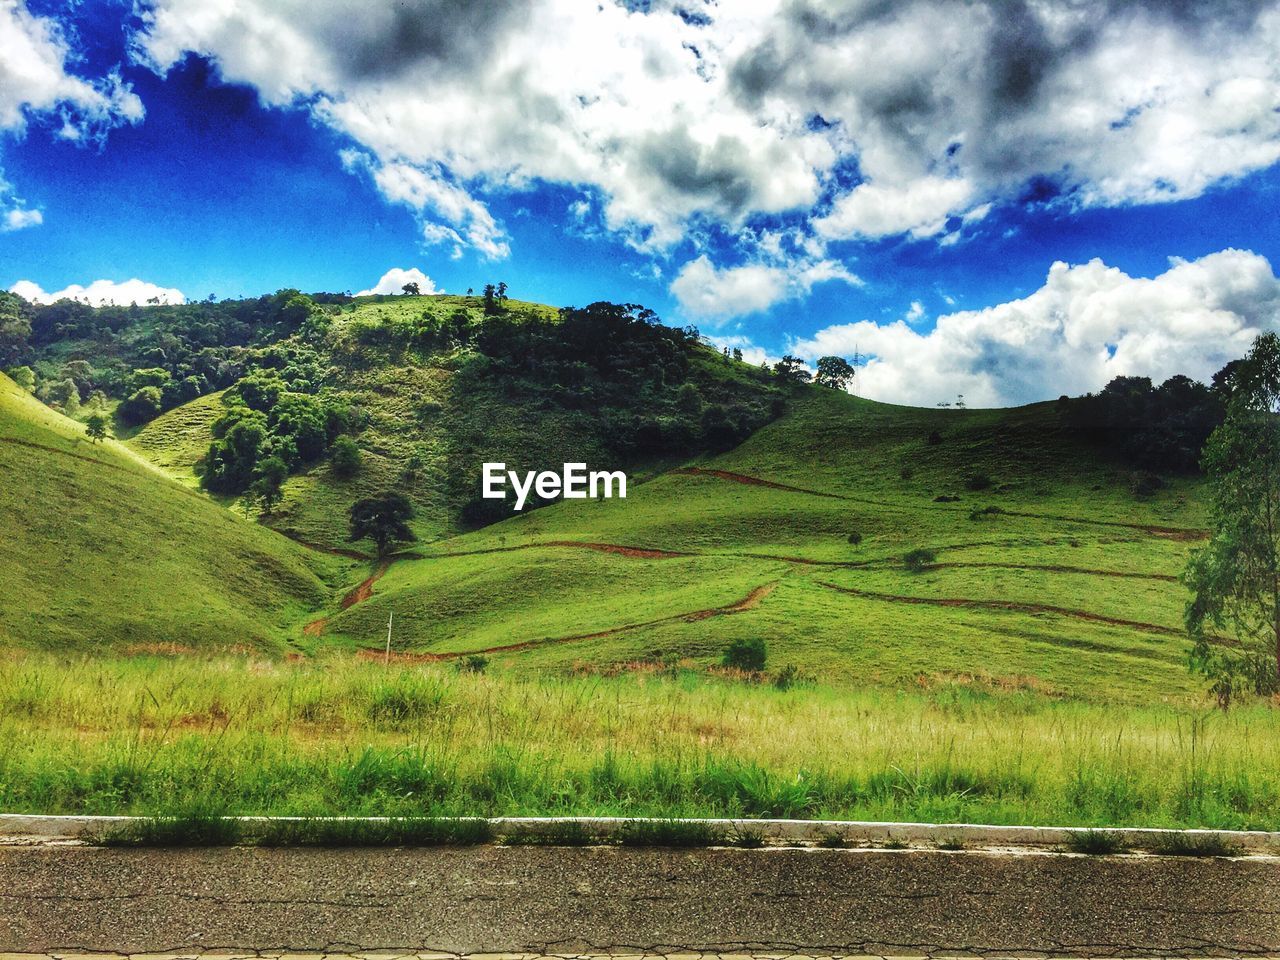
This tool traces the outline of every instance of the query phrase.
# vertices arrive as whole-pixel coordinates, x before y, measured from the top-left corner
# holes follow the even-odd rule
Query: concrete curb
[[[1047,827],[822,820],[678,818],[681,823],[696,823],[729,836],[746,833],[759,835],[771,842],[817,843],[837,836],[850,846],[860,843],[901,843],[920,846],[959,844],[969,847],[1018,847],[1049,848],[1065,846],[1073,835],[1103,832],[1124,847],[1143,849],[1175,837],[1201,842],[1216,840],[1251,853],[1280,855],[1280,832],[1192,829]],[[139,817],[0,814],[0,838],[80,839],[95,836],[148,819]],[[567,824],[575,824],[589,834],[605,839],[616,837],[630,824],[639,822],[668,823],[672,820],[649,818],[587,817],[503,817],[486,819],[496,833],[552,834]],[[246,825],[276,821],[306,821],[306,817],[238,817]],[[362,820],[381,823],[391,818],[310,818],[326,820]]]

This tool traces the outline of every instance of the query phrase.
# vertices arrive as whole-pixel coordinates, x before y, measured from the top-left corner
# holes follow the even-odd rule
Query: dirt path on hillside
[[[671,615],[647,621],[630,624],[595,632],[530,640],[469,650],[434,653],[426,652],[392,652],[391,659],[403,662],[440,662],[469,656],[511,653],[542,646],[557,645],[611,637],[641,629],[680,621],[696,622],[719,616],[731,615],[755,609],[776,589],[779,581],[772,581],[754,588],[742,599],[732,604]],[[361,659],[385,660],[386,652],[365,648],[356,653]]]
[[[345,595],[340,602],[340,610],[345,610],[370,598],[373,594],[373,585],[384,576],[395,558],[388,558],[381,561],[373,573]],[[322,635],[328,625],[328,617],[321,617],[306,624],[303,629],[304,635],[313,637]]]
[[[726,471],[692,467],[673,469],[672,474],[708,476],[736,483],[841,500],[900,509],[908,509],[909,505],[821,491],[769,481],[753,476]],[[1176,540],[1194,541],[1208,539],[1209,532],[1201,529],[1160,526],[1128,522],[1075,517],[1022,511],[1002,510],[1003,515],[1137,530],[1153,536]],[[946,512],[961,513],[964,508],[948,508]],[[932,505],[920,504],[923,509],[935,509]]]
[[[841,586],[826,581],[816,581],[823,587],[849,595],[886,602],[958,608],[986,609],[1031,614],[1050,614],[1127,628],[1164,636],[1186,637],[1185,631],[1161,625],[1112,617],[1087,611],[1044,604],[997,600],[957,598],[940,598],[898,595],[876,592]]]

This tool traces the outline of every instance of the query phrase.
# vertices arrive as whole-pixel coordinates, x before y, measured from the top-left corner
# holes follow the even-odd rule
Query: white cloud
[[[427,241],[470,246],[489,258],[505,256],[509,240],[484,200],[543,181],[573,185],[597,200],[601,223],[643,249],[662,250],[712,224],[737,232],[763,215],[795,212],[820,240],[905,234],[955,242],[945,226],[951,216],[972,224],[998,203],[1016,200],[1030,182],[1052,182],[1078,205],[1118,205],[1185,198],[1280,160],[1280,0],[1158,4],[1137,0],[1006,0],[878,2],[791,0],[584,3],[579,0],[408,0],[392,5],[349,0],[142,0],[138,53],[162,73],[191,51],[214,58],[226,80],[253,85],[268,104],[300,106],[362,146],[354,153],[387,197],[419,212]],[[837,170],[857,170],[854,183],[838,187]],[[739,280],[778,287],[758,271]]]
[[[187,302],[184,295],[179,289],[162,287],[135,278],[121,282],[102,279],[93,281],[87,287],[75,284],[54,292],[47,292],[34,282],[27,280],[21,280],[13,284],[9,290],[32,302],[48,304],[63,299],[73,299],[96,306],[109,305],[145,305],[154,300],[167,304],[181,304]]]
[[[813,225],[820,235],[829,238],[865,237],[873,238],[910,232],[917,237],[931,236],[942,232],[949,217],[964,211],[973,193],[973,187],[965,180],[927,176],[899,186],[887,186],[872,182],[863,183],[838,199],[829,214],[816,220]]]
[[[892,402],[929,405],[964,392],[970,406],[1004,406],[1097,390],[1117,375],[1147,376],[1158,382],[1179,373],[1204,381],[1229,361],[1243,355],[1259,332],[1280,328],[1280,283],[1264,256],[1231,248],[1194,261],[1172,260],[1168,271],[1152,279],[1134,278],[1096,259],[1080,266],[1054,263],[1044,285],[1030,296],[984,309],[958,312],[939,317],[935,329],[922,334],[901,321],[883,325],[865,321],[828,327],[792,346],[792,352],[809,359],[828,354],[851,356],[855,349],[870,359],[857,375],[858,394]]]
[[[860,286],[861,281],[840,264],[830,260],[805,260],[750,263],[726,268],[717,268],[707,255],[702,255],[684,265],[670,285],[670,290],[686,315],[699,320],[720,321],[765,310],[779,302],[807,295],[815,284],[833,280]]]
[[[22,137],[32,118],[56,120],[55,137],[80,143],[99,142],[111,127],[140,121],[144,114],[142,102],[115,71],[97,79],[86,79],[71,72],[68,67],[77,60],[56,20],[31,14],[23,0],[0,0],[0,133]],[[12,186],[0,177],[0,233],[40,225],[44,217],[38,209],[29,209],[14,194]]]
[[[30,209],[20,206],[15,206],[0,215],[0,232],[11,232],[39,225],[43,222],[43,213],[37,209]]]
[[[429,295],[444,292],[437,288],[434,282],[420,270],[416,268],[392,268],[382,275],[379,281],[372,288],[360,291],[356,296],[402,294],[404,284],[415,283],[419,286],[420,294]]]

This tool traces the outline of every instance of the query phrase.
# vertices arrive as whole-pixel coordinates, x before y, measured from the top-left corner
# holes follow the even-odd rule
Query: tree
[[[108,432],[109,421],[106,415],[99,411],[92,414],[86,419],[86,434],[92,442],[97,443],[107,438]]]
[[[414,517],[414,509],[410,501],[402,495],[388,492],[374,497],[362,499],[353,504],[349,511],[350,540],[354,542],[366,538],[373,540],[379,556],[384,556],[392,543],[417,540],[406,522]]]
[[[758,673],[765,668],[767,661],[767,648],[764,640],[757,637],[734,640],[729,645],[723,654],[722,663],[726,667],[752,673]]]
[[[483,308],[486,315],[497,312],[497,308],[496,289],[493,283],[489,283],[484,286],[483,291]]]
[[[853,381],[855,376],[855,370],[845,359],[835,356],[824,356],[818,360],[816,382],[821,385],[836,389],[846,390]]]
[[[254,471],[250,491],[260,501],[263,513],[270,515],[283,497],[283,485],[289,474],[288,466],[283,459],[275,455],[259,460]]]
[[[785,382],[796,384],[807,383],[811,377],[810,373],[805,367],[802,360],[792,355],[785,355],[773,368],[776,375]]]
[[[150,420],[160,413],[162,408],[161,390],[154,386],[145,386],[135,391],[120,407],[120,414],[126,423],[135,425],[144,423]]]
[[[1210,435],[1202,461],[1208,479],[1212,535],[1207,545],[1193,553],[1184,578],[1193,595],[1186,609],[1186,626],[1193,640],[1192,667],[1211,681],[1211,689],[1224,710],[1236,696],[1249,690],[1264,695],[1280,690],[1280,338],[1270,332],[1259,337],[1246,358],[1235,371],[1225,419]],[[1209,626],[1232,629],[1238,643],[1229,646],[1209,634]]]
[[[403,284],[401,288],[405,296],[416,296],[420,295],[420,285],[416,282],[408,282]]]
[[[345,479],[354,476],[360,469],[362,462],[362,457],[359,447],[350,437],[340,436],[335,441],[332,447],[332,465],[334,473],[339,477]]]
[[[8,372],[9,377],[22,389],[30,393],[35,392],[36,384],[36,378],[33,370],[28,366],[20,366],[10,369]]]

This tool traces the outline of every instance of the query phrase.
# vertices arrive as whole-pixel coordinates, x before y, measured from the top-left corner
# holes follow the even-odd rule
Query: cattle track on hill
[[[746,485],[757,486],[827,498],[899,509],[908,509],[906,504],[835,493],[794,486],[734,472],[686,466],[669,472],[676,475],[706,476]],[[1004,515],[1088,525],[1137,530],[1153,536],[1177,540],[1202,540],[1208,538],[1209,532],[1201,529],[1160,526],[1128,522],[1064,516],[1023,511],[1003,510]],[[944,508],[934,508],[957,514],[961,513],[962,509]],[[928,510],[933,505],[920,505]]]

